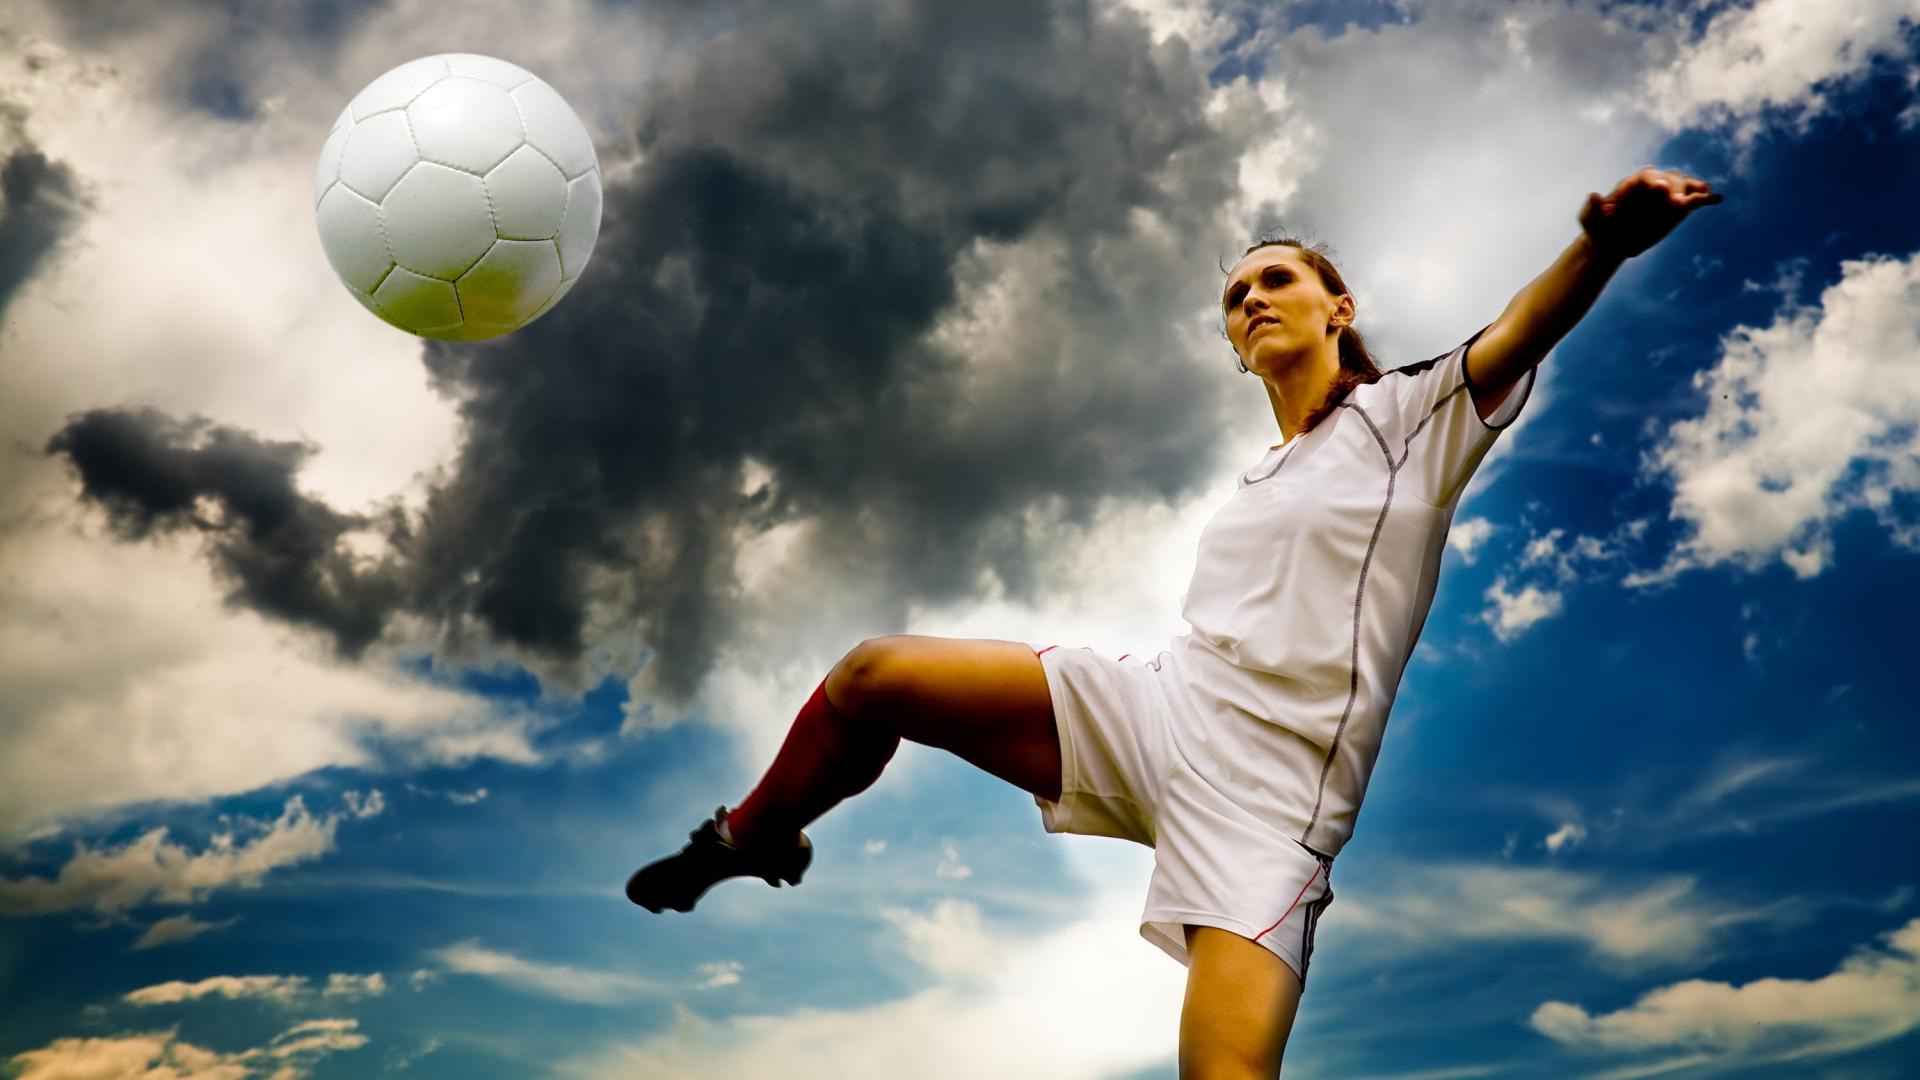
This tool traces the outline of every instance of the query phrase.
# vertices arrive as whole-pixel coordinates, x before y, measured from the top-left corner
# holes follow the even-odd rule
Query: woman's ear
[[[1336,307],[1330,317],[1329,329],[1343,328],[1350,325],[1354,320],[1356,312],[1356,306],[1351,294],[1342,294],[1337,303]]]

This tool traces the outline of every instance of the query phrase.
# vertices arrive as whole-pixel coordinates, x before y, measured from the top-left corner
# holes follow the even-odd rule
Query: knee
[[[908,666],[904,638],[895,635],[865,640],[847,653],[832,669],[826,679],[826,691],[830,702],[843,714],[851,717],[898,693],[903,681],[902,673]]]

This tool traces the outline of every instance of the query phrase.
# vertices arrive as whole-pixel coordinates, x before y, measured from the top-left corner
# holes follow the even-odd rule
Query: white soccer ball
[[[595,246],[602,210],[601,181],[593,145],[582,122],[554,88],[515,64],[475,54],[442,54],[409,61],[376,78],[341,112],[322,148],[316,176],[316,211],[321,242],[332,267],[354,297],[384,320],[421,337],[476,341],[524,326],[553,307],[576,283]]]

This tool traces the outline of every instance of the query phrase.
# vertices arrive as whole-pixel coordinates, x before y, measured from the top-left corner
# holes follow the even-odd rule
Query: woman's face
[[[1274,369],[1272,361],[1320,347],[1330,326],[1350,324],[1354,313],[1350,296],[1333,297],[1298,249],[1279,244],[1251,251],[1231,272],[1222,299],[1227,336],[1247,367],[1264,375]]]

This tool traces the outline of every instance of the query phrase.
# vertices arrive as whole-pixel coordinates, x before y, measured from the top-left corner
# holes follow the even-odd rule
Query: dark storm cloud
[[[684,703],[732,632],[740,600],[733,569],[739,536],[800,519],[818,526],[808,569],[827,588],[858,574],[865,593],[891,598],[898,623],[910,606],[974,596],[988,572],[1018,601],[1037,591],[1028,513],[1086,521],[1103,499],[1175,499],[1204,478],[1225,394],[1239,389],[1227,354],[1217,371],[1195,371],[1168,327],[1218,291],[1216,207],[1233,195],[1238,151],[1204,121],[1205,77],[1177,40],[1155,51],[1139,23],[1098,21],[1088,4],[988,0],[969,4],[734,5],[732,23],[651,90],[634,122],[645,160],[607,190],[601,238],[579,287],[548,317],[495,343],[427,346],[426,359],[438,387],[459,403],[468,437],[419,518],[394,536],[400,588],[390,600],[454,634],[474,625],[528,655],[571,662],[592,646],[596,627],[635,627],[653,648],[649,680],[664,696]],[[996,359],[952,356],[926,335],[959,297],[961,257],[980,239],[1053,241],[1066,256],[1062,276]],[[292,493],[293,449],[221,430],[230,454],[247,457],[277,486],[304,593],[277,611],[360,641],[369,598],[332,545],[346,520]],[[102,478],[115,455],[181,459],[187,434],[151,416],[95,463],[88,485],[125,527],[181,519],[187,491],[227,497],[164,469],[118,509]],[[1150,209],[1194,250],[1173,255],[1128,233],[1134,208]],[[254,539],[228,526],[219,555],[237,575]],[[749,460],[772,474],[765,488],[741,493]],[[71,427],[60,445],[87,476]]]
[[[258,103],[254,89],[278,85],[272,67],[310,57],[316,64],[331,56],[351,28],[362,19],[389,6],[386,0],[174,0],[161,4],[127,3],[122,0],[61,0],[48,6],[60,19],[61,29],[73,42],[110,51],[153,38],[156,24],[192,19],[201,21],[208,30],[190,45],[165,58],[160,86],[183,104],[228,120],[243,121],[255,118]]]
[[[85,204],[74,173],[65,165],[51,160],[24,136],[24,115],[19,108],[0,101],[0,317],[4,314],[14,295],[77,220]]]
[[[343,654],[355,655],[376,638],[397,596],[389,567],[359,570],[339,542],[344,532],[367,525],[367,520],[340,514],[296,491],[293,476],[312,449],[299,443],[265,442],[245,432],[196,420],[181,423],[152,410],[95,410],[73,418],[49,443],[47,452],[67,455],[82,479],[82,498],[102,506],[115,530],[125,539],[138,540],[155,532],[192,528],[207,534],[217,567],[237,585],[229,599],[286,620],[327,629]]]

